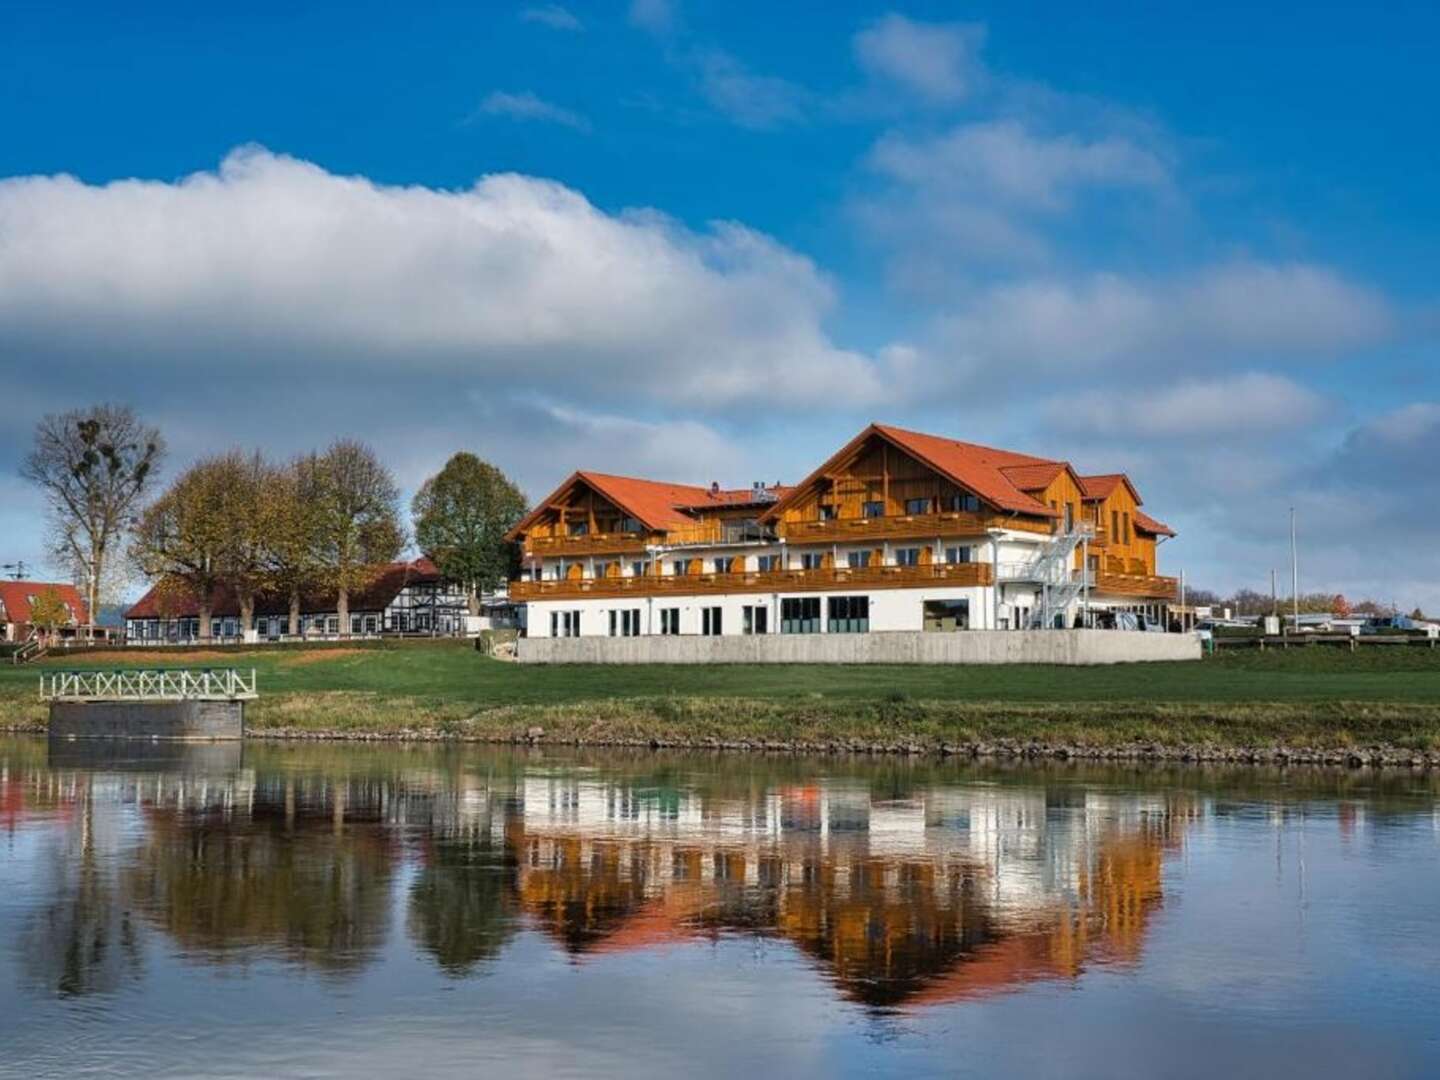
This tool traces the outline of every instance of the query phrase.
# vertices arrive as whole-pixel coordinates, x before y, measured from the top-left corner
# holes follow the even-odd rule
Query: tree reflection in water
[[[7,827],[43,829],[44,888],[23,924],[21,950],[28,979],[61,995],[104,991],[144,974],[145,926],[162,933],[189,962],[228,965],[263,956],[337,975],[354,975],[381,956],[396,899],[404,902],[408,941],[451,978],[472,977],[501,955],[523,926],[548,937],[577,963],[599,963],[611,955],[743,934],[784,941],[811,961],[842,997],[875,1009],[914,1008],[1011,990],[1038,980],[1075,980],[1089,965],[1136,963],[1164,893],[1164,868],[1197,819],[1229,811],[1233,779],[1183,786],[1161,772],[1151,784],[1132,771],[1117,785],[1106,773],[742,758],[671,758],[617,754],[535,757],[511,750],[288,748],[245,746],[243,766],[172,768],[150,760],[129,773],[69,760],[55,769],[29,751],[0,753]],[[1367,813],[1384,820],[1384,794],[1370,792]],[[1319,782],[1324,797],[1345,797],[1338,780]]]

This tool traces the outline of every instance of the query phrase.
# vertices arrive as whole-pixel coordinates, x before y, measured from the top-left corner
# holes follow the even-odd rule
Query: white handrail
[[[235,669],[143,669],[115,671],[65,671],[40,674],[40,695],[42,700],[154,701],[162,700],[236,700],[258,697],[256,670],[252,668],[248,673]]]

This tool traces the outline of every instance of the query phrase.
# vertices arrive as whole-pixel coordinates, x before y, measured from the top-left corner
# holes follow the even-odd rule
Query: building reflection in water
[[[494,753],[311,753],[246,747],[243,760],[104,762],[93,772],[71,747],[47,761],[9,759],[0,780],[0,803],[11,827],[45,826],[53,877],[26,931],[33,980],[80,994],[144,974],[137,924],[157,932],[189,961],[225,965],[262,955],[343,977],[377,958],[399,901],[410,942],[448,975],[461,978],[484,968],[522,928],[544,933],[578,963],[598,963],[610,955],[747,933],[783,940],[807,956],[846,999],[878,1008],[911,1008],[1003,991],[1037,980],[1073,980],[1089,964],[1133,962],[1141,953],[1148,923],[1163,901],[1163,867],[1206,804],[1186,792],[1116,794],[1072,783],[976,780],[937,770],[915,782],[883,783],[862,769],[823,778],[732,759],[712,773],[676,773],[634,758],[587,767]]]

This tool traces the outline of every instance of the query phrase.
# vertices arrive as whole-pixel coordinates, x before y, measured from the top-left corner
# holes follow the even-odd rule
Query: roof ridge
[[[967,448],[1023,459],[1004,466],[996,465],[995,468],[1008,468],[1031,464],[1047,464],[1070,465],[1071,463],[1064,459],[1042,457],[1028,453],[951,437],[892,425],[876,423],[874,426],[879,430],[920,437]]]

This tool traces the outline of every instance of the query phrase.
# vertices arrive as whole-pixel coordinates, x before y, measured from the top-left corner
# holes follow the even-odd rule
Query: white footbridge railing
[[[255,669],[246,672],[235,669],[152,669],[112,671],[62,671],[43,673],[40,678],[40,696],[42,700],[95,701],[247,700],[258,697]]]

